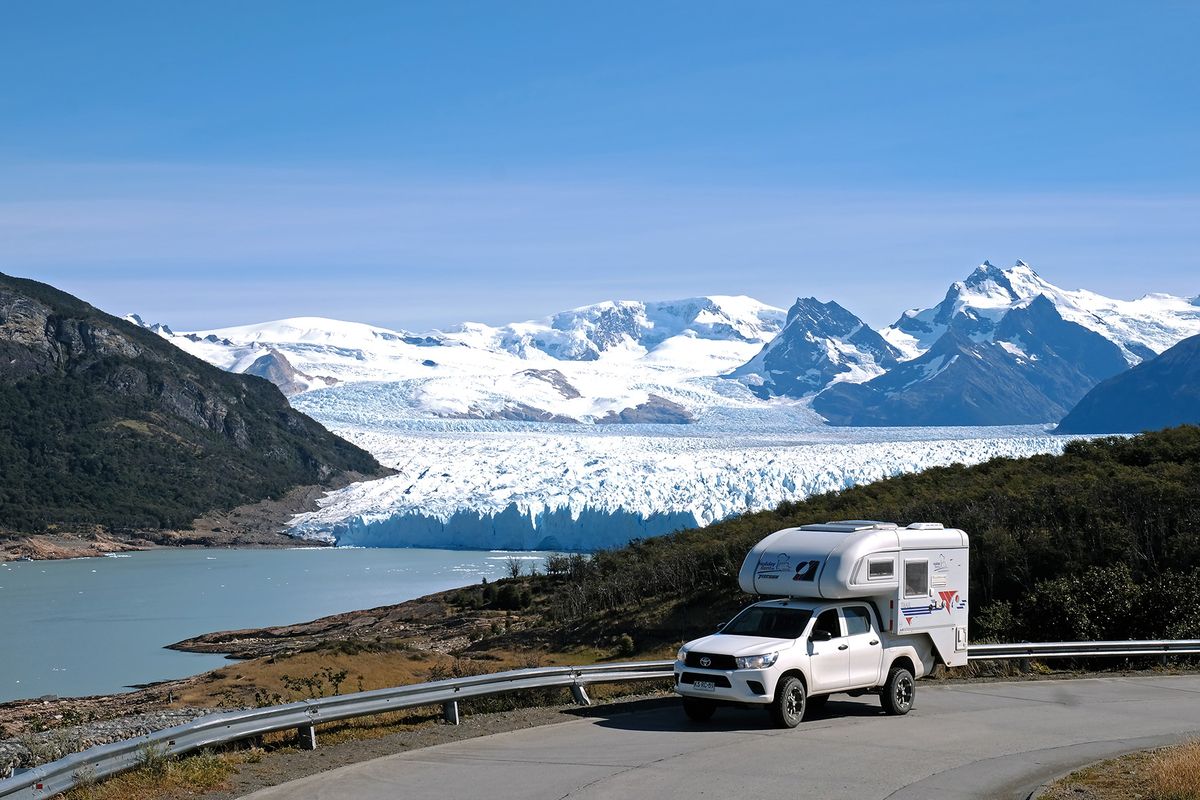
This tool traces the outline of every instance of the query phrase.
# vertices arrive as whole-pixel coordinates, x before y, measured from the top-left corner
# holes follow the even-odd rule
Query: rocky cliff
[[[97,527],[115,530],[181,527],[202,514],[280,496],[295,487],[332,481],[348,472],[375,474],[382,470],[373,457],[291,408],[276,386],[258,377],[227,373],[185,353],[152,332],[102,312],[78,299],[42,283],[0,275],[0,518],[0,529],[11,532]]]

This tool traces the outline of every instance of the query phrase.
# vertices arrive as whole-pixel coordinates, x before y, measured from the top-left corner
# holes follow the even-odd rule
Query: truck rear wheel
[[[886,682],[881,693],[881,704],[885,712],[890,715],[906,715],[912,707],[915,696],[915,679],[911,671],[904,667],[893,667],[890,671]]]
[[[807,700],[805,688],[801,680],[794,676],[788,676],[780,681],[776,690],[775,698],[770,707],[771,717],[776,726],[786,728],[795,728],[803,718],[806,708]]]
[[[698,698],[684,697],[682,701],[685,714],[691,720],[697,722],[703,722],[709,720],[715,711],[716,705],[713,701]]]

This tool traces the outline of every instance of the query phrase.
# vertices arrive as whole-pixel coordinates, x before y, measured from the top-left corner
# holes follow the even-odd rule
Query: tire
[[[829,699],[829,695],[807,696],[805,714],[820,713],[825,707],[826,703]]]
[[[787,676],[780,681],[776,688],[775,698],[770,706],[771,717],[775,725],[782,728],[794,728],[800,723],[806,710],[807,698],[803,682],[797,676]]]
[[[710,719],[715,711],[716,705],[713,701],[698,698],[684,697],[682,701],[685,714],[692,722],[704,722]]]
[[[893,715],[905,715],[911,710],[915,697],[915,679],[912,672],[904,667],[893,667],[890,671],[881,693],[881,704],[886,714]]]

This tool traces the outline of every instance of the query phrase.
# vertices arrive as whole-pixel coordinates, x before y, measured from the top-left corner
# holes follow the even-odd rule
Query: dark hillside
[[[36,533],[50,529],[101,527],[116,530],[183,527],[202,514],[278,496],[295,486],[319,484],[348,472],[375,474],[381,470],[374,458],[290,407],[276,386],[258,377],[230,374],[185,353],[153,333],[105,313],[72,296],[41,283],[0,275],[0,531]]]
[[[544,610],[568,636],[585,642],[630,631],[650,642],[674,641],[709,630],[732,610],[750,601],[737,586],[737,572],[748,549],[766,534],[784,527],[836,519],[875,519],[900,522],[938,521],[966,530],[972,538],[972,638],[1155,638],[1159,636],[1200,636],[1200,428],[1187,426],[1139,436],[1070,442],[1063,455],[994,460],[978,466],[936,468],[812,498],[766,511],[600,553],[592,560],[568,559],[558,575],[539,580],[547,594]]]
[[[1161,354],[1101,383],[1088,392],[1061,422],[1057,431],[1064,433],[1117,433],[1159,429],[1182,424],[1200,424],[1200,335],[1185,339]]]

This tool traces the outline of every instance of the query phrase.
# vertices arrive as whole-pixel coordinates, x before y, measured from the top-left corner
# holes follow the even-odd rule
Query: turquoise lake
[[[115,693],[136,685],[199,673],[229,663],[224,657],[165,650],[164,646],[205,632],[303,622],[324,615],[397,603],[429,593],[506,576],[508,557],[522,558],[541,567],[546,554],[413,549],[298,548],[294,549],[163,549],[97,558],[0,564],[0,701],[49,695],[70,696]]]

